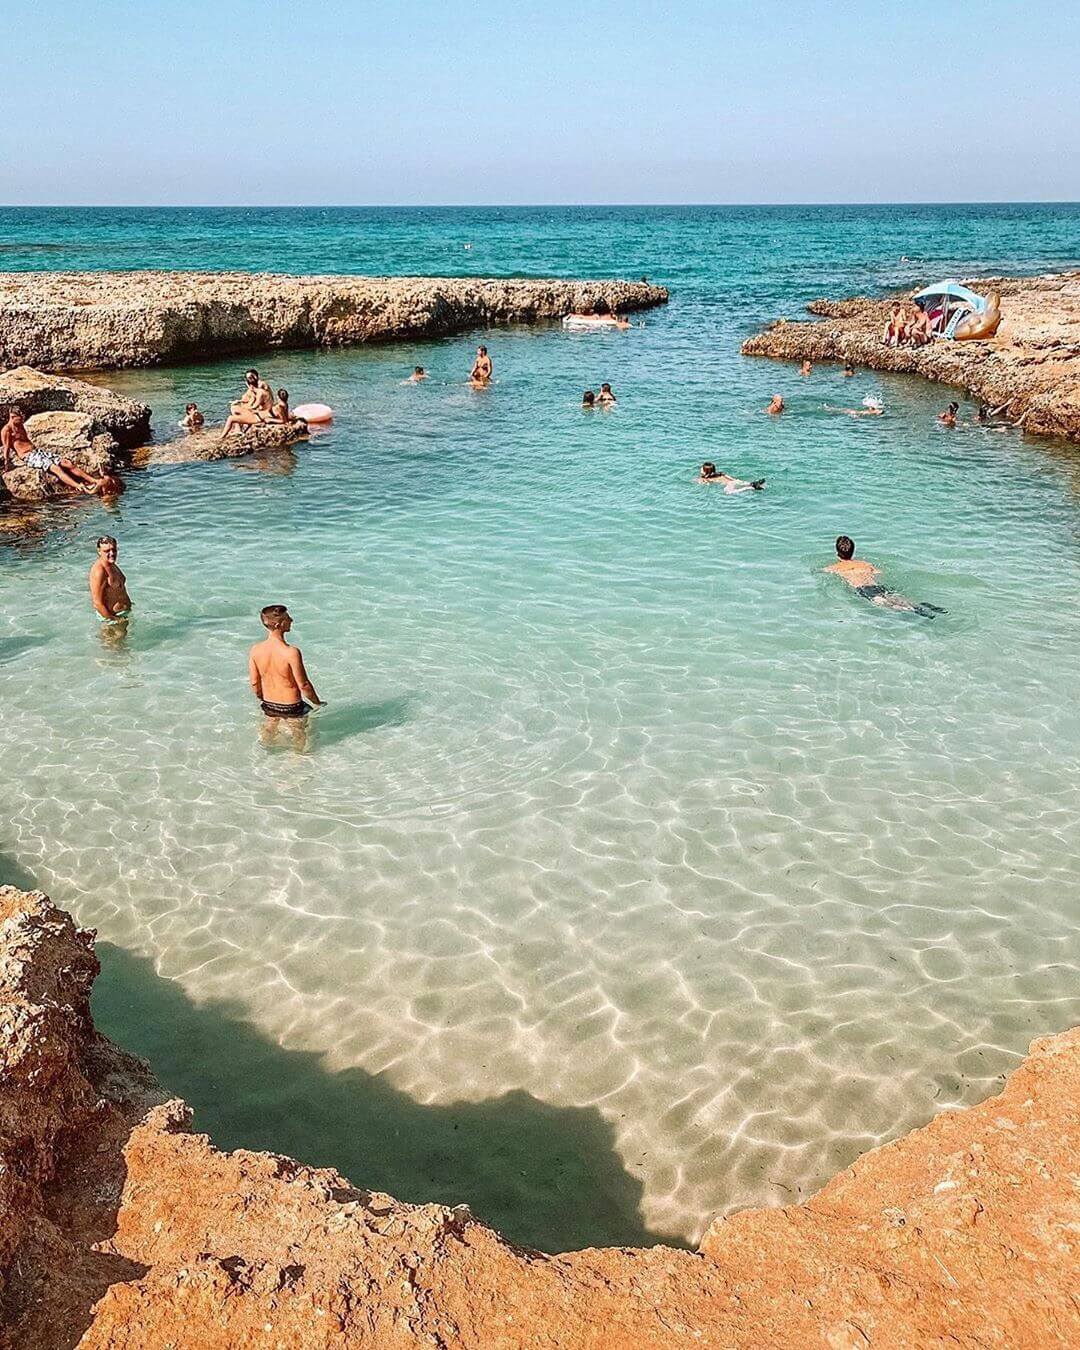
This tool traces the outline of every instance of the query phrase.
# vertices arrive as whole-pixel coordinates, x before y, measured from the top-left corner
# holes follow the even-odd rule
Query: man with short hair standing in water
[[[281,720],[286,720],[295,728],[294,737],[302,741],[307,717],[314,706],[325,706],[318,696],[307,674],[300,649],[289,646],[285,637],[292,627],[292,620],[285,605],[272,604],[262,608],[260,620],[268,632],[267,638],[251,647],[249,655],[249,676],[252,689],[267,719],[266,730],[271,737],[275,735]]]
[[[118,544],[114,537],[107,535],[97,539],[97,558],[89,571],[89,587],[93,605],[102,623],[113,623],[125,620],[130,616],[132,602],[127,592],[125,573],[117,566]]]

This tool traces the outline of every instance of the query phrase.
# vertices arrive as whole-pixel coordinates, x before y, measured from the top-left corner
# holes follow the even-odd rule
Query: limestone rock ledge
[[[234,430],[225,440],[221,439],[222,427],[209,427],[185,434],[174,440],[145,447],[136,454],[134,461],[137,465],[149,465],[215,461],[241,457],[260,452],[283,449],[308,436],[308,425],[301,419],[294,419],[287,424],[271,423],[247,426]]]
[[[160,272],[0,273],[0,363],[25,363],[57,370],[151,366],[206,356],[256,352],[267,349],[325,347],[376,341],[436,336],[468,329],[559,318],[571,311],[603,303],[621,312],[665,304],[668,290],[645,282],[502,279],[374,278],[330,275],[305,277],[265,274]]]
[[[1080,1344],[1076,1283],[1080,1214],[1075,1175],[1080,1134],[1080,1030],[1036,1042],[1000,1096],[970,1110],[941,1115],[926,1128],[865,1156],[805,1205],[747,1212],[713,1225],[698,1254],[665,1248],[589,1250],[554,1257],[512,1246],[462,1208],[407,1204],[354,1186],[330,1169],[313,1169],[274,1154],[217,1151],[205,1136],[191,1134],[185,1104],[165,1100],[146,1067],[94,1032],[87,999],[97,969],[92,939],[42,895],[0,887],[0,1345],[21,1350],[131,1350],[168,1345],[178,1350],[236,1347],[454,1347],[637,1350],[641,1347],[757,1347],[1066,1346]]]
[[[1005,417],[1032,432],[1080,440],[1080,271],[1027,278],[974,279],[965,283],[982,293],[1001,291],[1003,322],[994,339],[975,341],[938,341],[923,347],[887,348],[880,340],[891,304],[899,295],[886,299],[815,300],[806,308],[822,322],[781,320],[743,342],[742,353],[796,361],[846,361],[880,370],[916,374],[965,389],[972,398],[1005,409]]]

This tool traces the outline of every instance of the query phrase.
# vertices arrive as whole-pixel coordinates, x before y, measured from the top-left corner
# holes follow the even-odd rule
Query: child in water
[[[204,426],[205,420],[203,413],[199,410],[197,404],[193,402],[186,405],[185,416],[180,424],[181,427],[190,430],[199,430]]]

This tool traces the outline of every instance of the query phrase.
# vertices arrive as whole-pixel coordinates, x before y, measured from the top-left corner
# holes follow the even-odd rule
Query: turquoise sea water
[[[84,501],[20,519],[0,534],[0,755],[5,796],[0,857],[11,880],[36,882],[101,934],[105,971],[96,1000],[102,1028],[147,1055],[221,1143],[280,1148],[410,1199],[464,1200],[515,1237],[550,1247],[696,1237],[714,1213],[802,1198],[865,1149],[992,1091],[1032,1038],[1078,1021],[1080,453],[965,420],[951,433],[934,422],[952,392],[908,379],[818,367],[812,375],[737,354],[744,335],[814,298],[965,275],[1078,265],[1080,207],[901,208],[339,211],[0,211],[0,269],[182,267],[432,274],[642,276],[671,286],[672,302],[627,333],[519,329],[366,349],[256,357],[273,384],[336,408],[334,426],[291,452],[246,461],[135,472],[115,509]],[[308,751],[262,745],[244,666],[261,604],[285,600],[326,710],[314,719]],[[103,377],[152,405],[158,437],[169,436],[189,397],[218,414],[239,386],[246,360]],[[874,609],[820,572],[842,530],[908,594],[948,609],[933,622]],[[112,642],[92,617],[84,581],[102,530],[117,534],[138,612],[126,642]],[[733,498],[692,482],[701,459],[769,482],[765,493]],[[462,385],[477,339],[494,354],[496,385],[479,394]],[[620,398],[612,413],[581,413],[580,392],[608,379]],[[827,408],[883,397],[884,418],[853,421]],[[789,401],[781,420],[760,413],[774,391]],[[417,362],[432,373],[422,387],[401,383]]]

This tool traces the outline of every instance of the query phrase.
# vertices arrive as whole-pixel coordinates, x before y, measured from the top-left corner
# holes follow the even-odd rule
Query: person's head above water
[[[844,561],[850,560],[854,557],[855,547],[854,541],[848,536],[842,535],[837,537],[835,546],[838,557]]]
[[[189,413],[198,410],[198,406],[195,402],[190,402],[186,404],[185,412]]]
[[[113,536],[105,535],[98,538],[96,542],[97,552],[101,558],[110,561],[115,560],[118,552],[118,546],[117,541]]]
[[[601,386],[601,393],[612,393],[610,382],[603,382]]]
[[[711,462],[704,462],[701,466],[701,477],[706,478],[717,476],[717,472],[715,464]]]
[[[949,404],[947,411],[949,414],[955,416],[959,409],[959,403],[954,401]]]
[[[418,365],[414,367],[413,375],[418,376],[422,376],[426,374],[425,367]]]
[[[592,406],[595,402],[595,393],[591,390],[586,390],[583,395],[582,402],[583,406]]]
[[[845,377],[855,376],[855,369],[851,362],[846,362],[844,366],[843,373]]]
[[[482,345],[477,348],[478,355],[487,355],[487,350],[486,346]]]
[[[287,632],[291,627],[292,621],[286,606],[279,604],[273,604],[263,607],[259,615],[263,626],[271,632]]]

